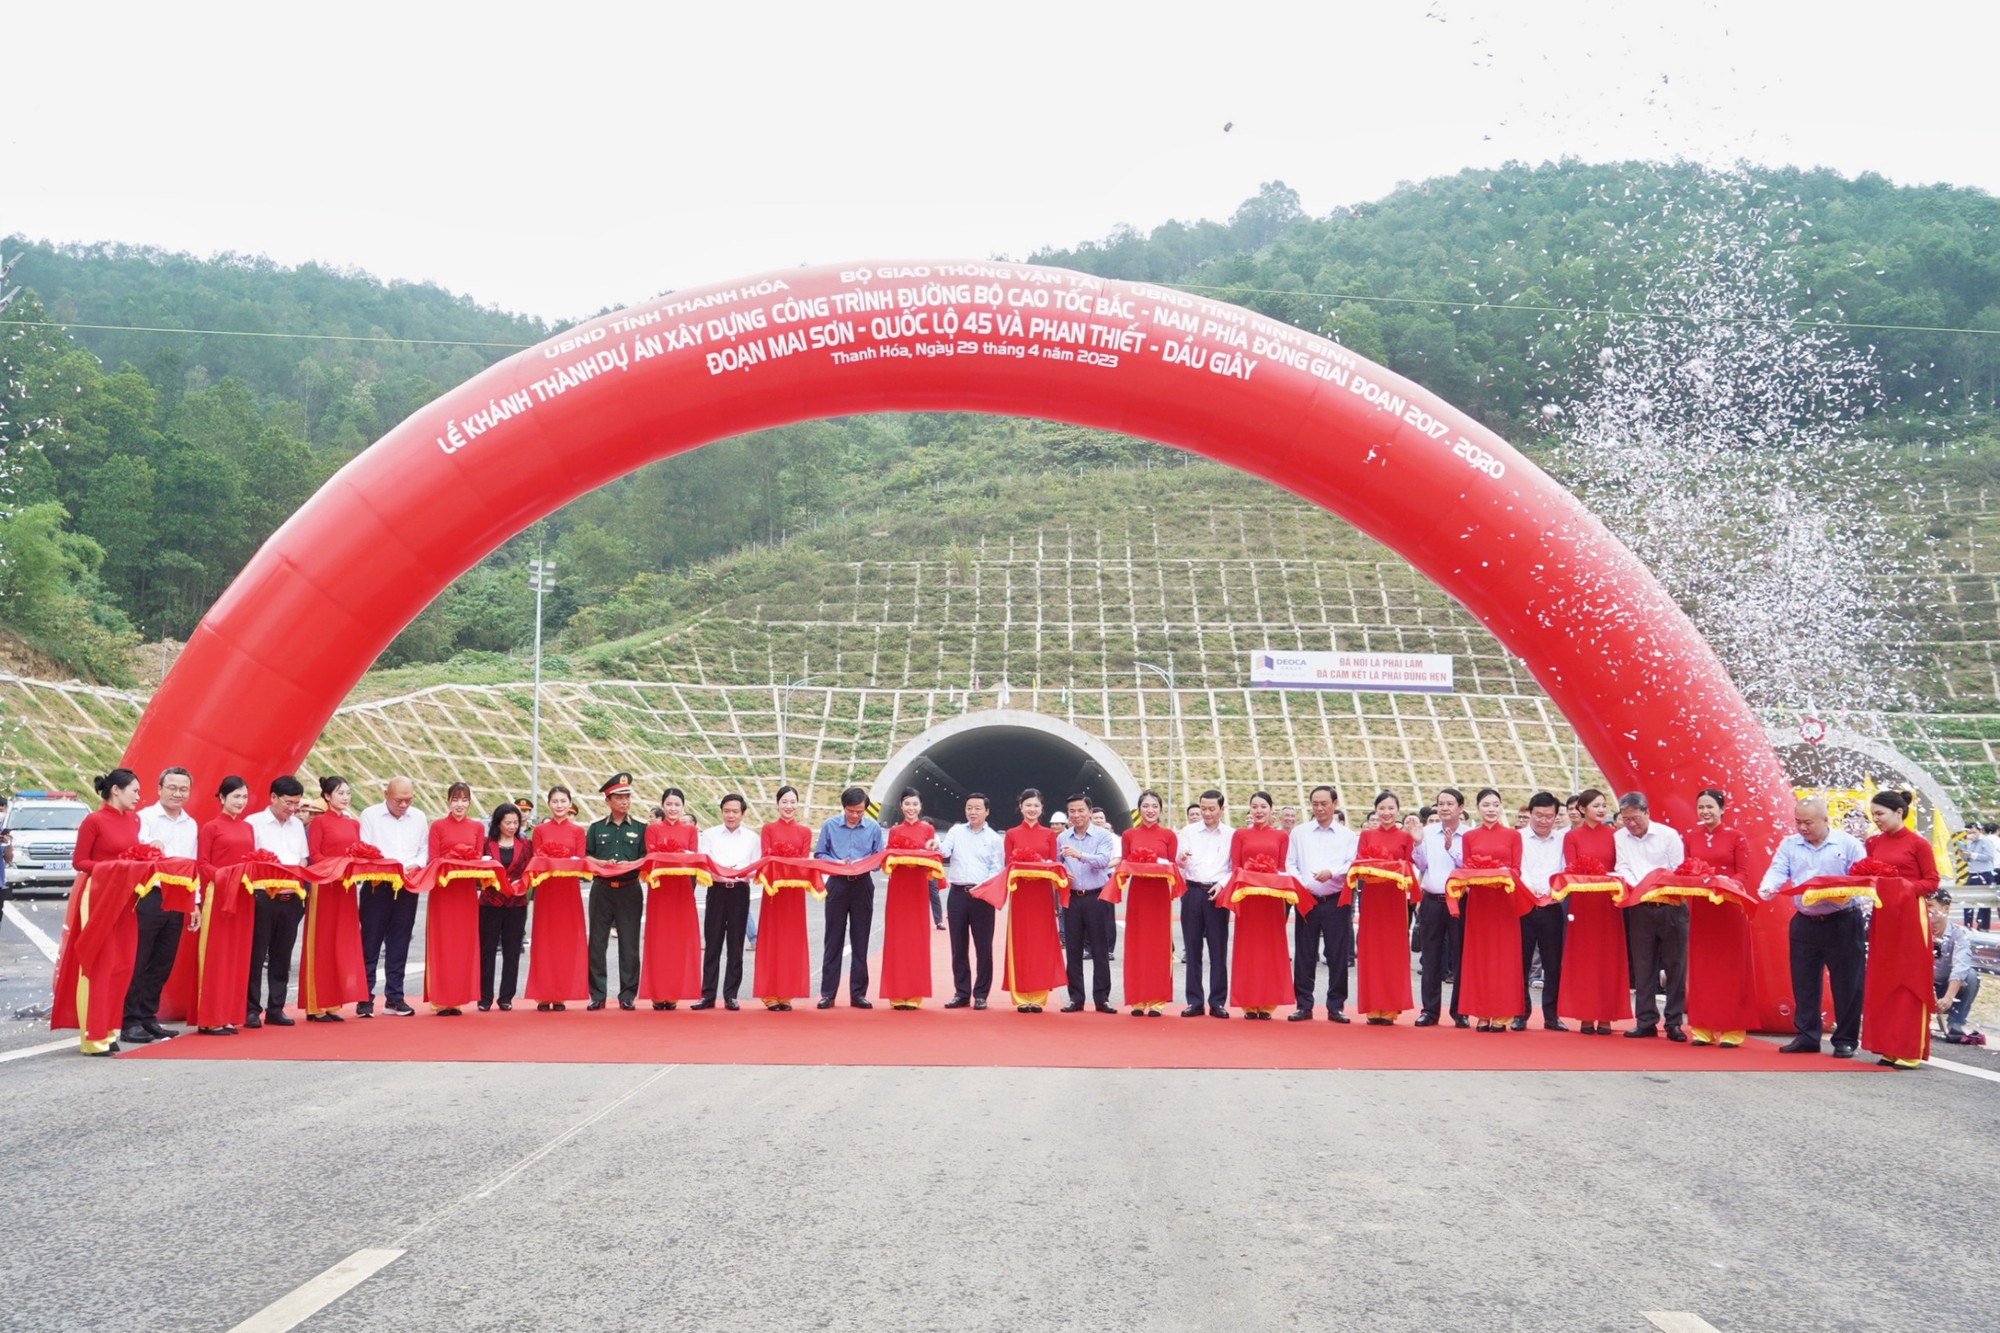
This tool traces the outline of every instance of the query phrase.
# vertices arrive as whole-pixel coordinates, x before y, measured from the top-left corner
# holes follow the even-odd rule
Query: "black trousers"
[[[743,980],[743,955],[750,908],[750,885],[743,881],[714,883],[707,891],[703,927],[702,998],[712,1003],[717,997],[719,975],[721,979],[721,997],[726,1000],[736,1000]],[[722,966],[726,954],[726,972]]]
[[[997,911],[991,904],[972,896],[969,885],[950,885],[947,897],[947,913],[955,998],[987,999],[993,978],[993,944]],[[971,955],[976,952],[977,972],[973,972]]]
[[[248,982],[247,1013],[253,1015],[282,1010],[286,1003],[290,984],[292,955],[304,913],[304,898],[295,895],[275,897],[257,891],[254,895],[255,910]]]
[[[1308,1012],[1313,1008],[1316,971],[1323,951],[1329,973],[1326,1002],[1329,1014],[1344,1009],[1348,996],[1348,959],[1353,945],[1353,906],[1339,906],[1336,893],[1316,901],[1311,911],[1294,915],[1294,987],[1297,1007]]]
[[[1822,967],[1830,980],[1835,1018],[1834,1043],[1858,1045],[1865,978],[1865,924],[1859,908],[1849,908],[1816,917],[1795,913],[1789,926],[1789,958],[1795,1006],[1794,1021],[1797,1034],[1818,1041],[1822,1034]]]
[[[1435,1019],[1439,1016],[1442,1002],[1450,929],[1456,921],[1451,917],[1444,894],[1424,893],[1417,908],[1416,927],[1420,965],[1421,1012]],[[1458,1017],[1457,987],[1454,983],[1450,1013]]]
[[[824,945],[820,997],[830,1001],[835,995],[841,978],[843,944],[852,952],[848,969],[850,994],[853,999],[865,999],[869,981],[868,953],[875,902],[875,886],[872,876],[834,876],[826,876]]]
[[[1539,947],[1543,966],[1542,1012],[1546,1020],[1553,1021],[1557,1018],[1562,956],[1566,927],[1566,908],[1561,902],[1532,909],[1520,919],[1522,947],[1522,999],[1517,1014],[1524,1019],[1532,1010],[1532,992],[1529,984],[1535,952]]]
[[[490,1004],[495,1001],[512,1002],[517,992],[518,973],[528,913],[525,904],[518,906],[480,904],[479,911],[481,974],[481,1002]],[[499,986],[495,986],[496,954],[499,962]]]
[[[1185,997],[1189,1007],[1209,1006],[1226,1007],[1228,998],[1228,942],[1230,923],[1228,911],[1209,897],[1209,886],[1190,882],[1181,900],[1181,922],[1185,960]],[[1207,987],[1204,993],[1202,974],[1205,951],[1207,956]]]
[[[1683,904],[1643,903],[1626,910],[1627,932],[1633,981],[1635,1025],[1641,1029],[1656,1026],[1659,1020],[1659,998],[1665,993],[1665,1021],[1670,1026],[1681,1026],[1685,1018],[1686,979],[1689,924],[1688,908]],[[1660,978],[1663,971],[1666,979],[1663,993]]]
[[[1073,892],[1064,911],[1066,926],[1064,934],[1069,996],[1072,1002],[1081,1003],[1084,999],[1084,964],[1086,952],[1092,960],[1092,1000],[1098,1003],[1108,1003],[1111,995],[1111,960],[1116,934],[1116,910],[1115,905],[1102,901],[1100,891]]]
[[[376,976],[379,962],[384,980],[383,997],[388,1004],[404,1001],[405,972],[410,943],[418,910],[418,895],[407,891],[398,892],[383,883],[361,884],[357,904],[366,970],[368,998],[372,1002],[376,994]]]
[[[608,996],[608,952],[611,933],[615,927],[618,937],[619,987],[618,998],[623,1002],[636,1001],[641,959],[643,900],[643,890],[635,875],[624,879],[593,879],[588,906],[588,983],[590,999],[602,1002]]]
[[[163,910],[160,901],[160,892],[156,890],[137,900],[136,911],[138,933],[134,969],[125,1000],[123,1020],[125,1026],[141,1025],[148,1021],[156,1021],[161,991],[171,972],[185,925],[185,915],[180,912]]]

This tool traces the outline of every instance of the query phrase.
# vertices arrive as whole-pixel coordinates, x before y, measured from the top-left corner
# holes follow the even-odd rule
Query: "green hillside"
[[[1030,709],[1100,737],[1146,781],[1290,789],[1334,775],[1344,788],[1420,789],[1475,777],[1507,789],[1571,788],[1594,777],[1568,727],[1522,666],[1466,613],[1390,552],[1324,513],[1255,479],[1203,462],[1139,465],[1014,480],[998,493],[840,515],[777,545],[744,551],[651,584],[656,600],[626,607],[647,629],[549,656],[540,778],[577,782],[623,768],[656,787],[672,780],[708,797],[795,781],[822,807],[847,782],[871,780],[896,749],[940,722],[986,708]],[[2000,632],[1993,619],[2000,555],[1984,536],[2000,528],[2000,485],[1962,491],[1950,512],[1904,514],[1905,551],[1917,575],[1904,602],[1935,669],[1935,699],[1918,714],[1856,714],[1851,724],[1891,740],[1978,809],[2000,800]],[[328,726],[310,766],[360,779],[412,771],[429,787],[456,773],[482,792],[527,790],[531,749],[530,664],[523,654],[465,653],[453,662],[374,671]],[[0,768],[24,781],[62,782],[116,754],[144,696],[0,682]],[[1244,688],[1246,659],[1256,648],[1329,646],[1454,654],[1460,691],[1442,696],[1288,694]],[[1091,497],[1090,518],[1070,518],[1078,488]],[[1140,662],[1173,672],[1173,695]]]
[[[129,680],[128,652],[140,637],[184,636],[264,537],[337,466],[416,406],[550,329],[439,290],[316,265],[289,268],[235,255],[209,260],[113,245],[57,245],[16,238],[0,243],[29,292],[0,322],[0,622],[87,680]],[[1986,476],[1990,429],[1975,411],[2000,385],[2000,250],[1991,242],[2000,207],[1984,193],[1789,170],[1721,178],[1687,167],[1566,163],[1434,179],[1313,219],[1275,182],[1224,222],[1170,223],[1035,257],[1096,272],[1187,286],[1332,335],[1456,401],[1523,446],[1536,446],[1539,404],[1560,393],[1614,313],[1628,314],[1643,275],[1699,252],[1691,217],[1754,216],[1800,286],[1799,315],[1837,321],[1878,352],[1885,398],[1869,430],[1882,440],[1936,443],[1908,464],[1928,476],[1952,457]],[[1084,431],[946,415],[811,422],[670,459],[580,499],[464,576],[390,647],[384,666],[516,650],[533,633],[524,564],[544,542],[565,572],[550,608],[559,643],[569,651],[635,633],[690,593],[681,576],[709,561],[878,506],[975,498],[991,478],[1160,462],[1153,447]],[[676,520],[723,512],[728,522]]]

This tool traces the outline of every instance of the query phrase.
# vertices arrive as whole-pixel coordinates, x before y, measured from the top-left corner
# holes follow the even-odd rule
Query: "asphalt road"
[[[59,1053],[0,1063],[0,1087],[13,1129],[0,1202],[10,1261],[0,1269],[0,1327],[43,1329],[227,1329],[362,1248],[390,1247],[403,1255],[309,1320],[307,1329],[717,1328],[1651,1329],[1641,1311],[1692,1312],[1719,1330],[1975,1328],[1994,1325],[1979,1217],[1983,1151],[2000,1127],[2000,1086],[1944,1071],[1847,1075],[1149,1071],[159,1062],[100,1061]],[[24,985],[13,924],[0,930],[0,985]],[[9,1021],[2,1046],[50,1040],[39,1025]]]

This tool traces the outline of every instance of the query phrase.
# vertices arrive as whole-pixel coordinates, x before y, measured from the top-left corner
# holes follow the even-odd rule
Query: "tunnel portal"
[[[1023,788],[1034,787],[1043,792],[1046,816],[1062,809],[1066,796],[1080,791],[1103,809],[1114,832],[1129,827],[1138,791],[1136,780],[1121,760],[1102,741],[1060,720],[1024,710],[1002,709],[968,714],[933,728],[904,746],[882,771],[870,791],[886,824],[898,818],[897,802],[904,788],[915,788],[924,801],[925,817],[940,828],[963,820],[965,797],[977,791],[990,797],[992,825],[1005,830],[1020,822],[1014,799]]]

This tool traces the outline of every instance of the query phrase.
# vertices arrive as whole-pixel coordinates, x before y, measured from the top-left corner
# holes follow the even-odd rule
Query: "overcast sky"
[[[10,56],[0,178],[0,232],[63,241],[117,240],[208,254],[227,250],[358,267],[384,278],[427,280],[506,308],[558,319],[773,268],[850,259],[1012,256],[1178,218],[1225,218],[1265,180],[1284,179],[1313,213],[1381,196],[1399,182],[1522,159],[1668,157],[1789,163],[2000,190],[1990,58],[2000,23],[1989,4],[1597,3],[1295,3],[916,5],[618,5],[442,5],[14,5],[0,28]]]

